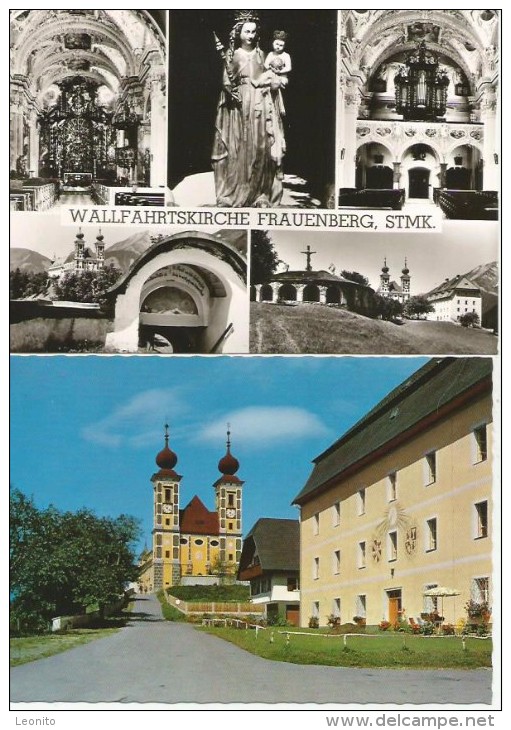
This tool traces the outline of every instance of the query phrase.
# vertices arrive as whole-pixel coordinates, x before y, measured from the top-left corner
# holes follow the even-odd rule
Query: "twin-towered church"
[[[219,574],[236,576],[242,545],[242,490],[244,482],[236,475],[240,462],[231,454],[230,431],[227,431],[227,447],[225,455],[218,462],[219,477],[213,484],[215,496],[215,509],[211,512],[196,494],[182,509],[180,490],[182,477],[175,470],[179,458],[169,446],[168,425],[165,425],[164,447],[156,456],[157,471],[151,477],[153,488],[153,531],[152,550],[145,550],[139,584],[142,591],[153,591],[179,584],[185,585],[188,579],[193,583],[215,583]]]

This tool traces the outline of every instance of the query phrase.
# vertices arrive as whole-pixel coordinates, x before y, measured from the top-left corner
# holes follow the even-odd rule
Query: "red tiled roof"
[[[180,511],[180,529],[182,533],[210,535],[219,535],[219,522],[217,513],[209,511],[198,497],[195,495],[186,507]]]

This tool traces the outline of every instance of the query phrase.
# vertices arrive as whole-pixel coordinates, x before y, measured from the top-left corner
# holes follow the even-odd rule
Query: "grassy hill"
[[[450,323],[406,320],[402,325],[367,318],[349,311],[317,305],[286,306],[252,302],[250,320],[250,352],[261,354],[486,354],[497,354],[497,339],[491,333],[476,329],[467,329]]]

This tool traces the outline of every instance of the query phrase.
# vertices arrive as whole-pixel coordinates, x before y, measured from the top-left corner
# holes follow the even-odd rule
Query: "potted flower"
[[[491,610],[487,601],[478,602],[471,599],[466,603],[465,608],[471,623],[488,623],[491,616]]]
[[[338,629],[340,625],[340,616],[338,616],[334,614],[330,614],[327,618],[327,625],[333,629]]]

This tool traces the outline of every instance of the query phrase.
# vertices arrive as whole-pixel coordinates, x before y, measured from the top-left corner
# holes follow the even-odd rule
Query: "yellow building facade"
[[[479,358],[448,358],[430,362],[395,390],[317,459],[309,480],[294,502],[301,507],[301,625],[306,625],[310,617],[315,615],[324,626],[330,613],[340,617],[342,624],[360,616],[368,624],[420,617],[421,613],[439,613],[451,624],[466,616],[465,605],[470,599],[491,604],[492,582],[492,404],[491,359]],[[459,595],[441,598],[425,596],[425,592],[439,586],[453,588]]]
[[[242,490],[244,482],[235,474],[240,464],[230,451],[230,431],[227,432],[227,451],[217,464],[221,475],[214,483],[215,501],[215,510],[210,511],[196,495],[181,509],[181,476],[175,470],[177,456],[169,447],[168,425],[165,429],[165,447],[156,455],[156,463],[159,468],[151,477],[153,488],[153,510],[152,551],[146,551],[143,556],[139,581],[139,589],[147,593],[183,583],[188,579],[197,582],[215,582],[215,576],[236,574],[241,552],[242,536]]]

